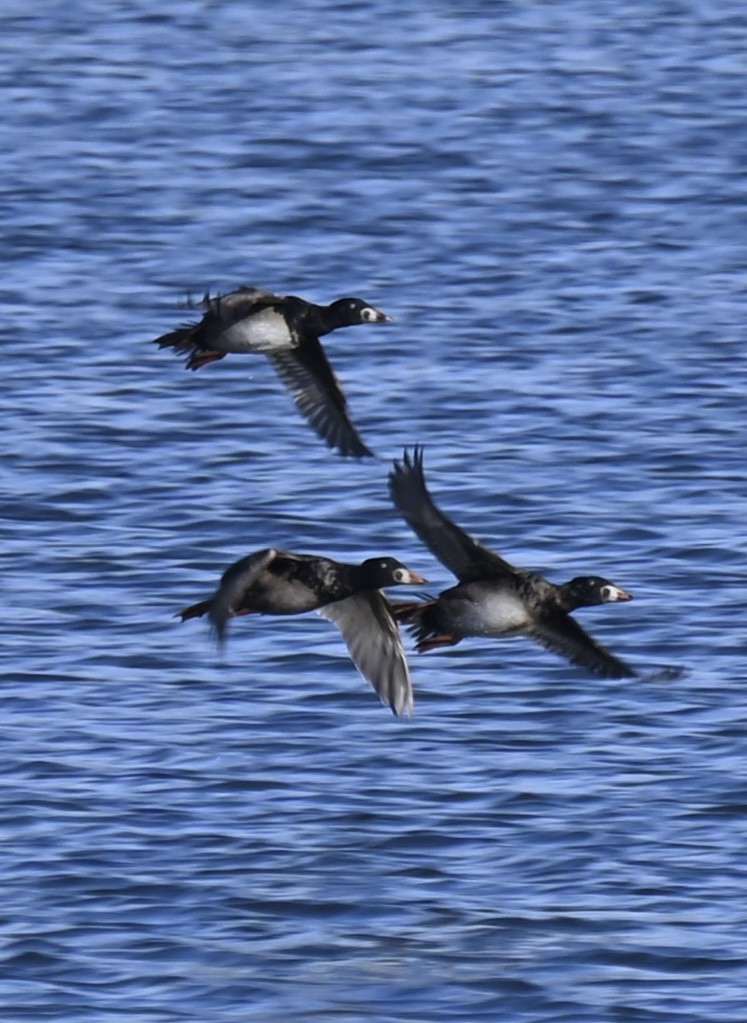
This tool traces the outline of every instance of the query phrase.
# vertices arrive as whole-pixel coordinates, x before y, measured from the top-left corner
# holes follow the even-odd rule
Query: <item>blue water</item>
[[[747,673],[744,662],[747,210],[747,15],[740,3],[464,2],[114,2],[8,3],[0,42],[3,359],[2,562],[4,643],[0,756],[0,1001],[3,1022],[136,1020],[140,1023],[529,1023],[742,1023],[747,1002]],[[354,671],[336,630],[317,617],[235,621],[226,653],[219,656],[203,622],[178,623],[173,612],[206,595],[232,560],[267,544],[347,558],[391,553],[427,576],[437,591],[452,581],[391,508],[385,484],[391,460],[411,443],[425,444],[428,481],[439,503],[461,524],[517,563],[559,580],[599,572],[635,594],[633,603],[579,612],[579,620],[618,655],[646,673],[681,666],[680,680],[606,682],[587,676],[527,641],[466,641],[453,650],[411,657],[417,701],[413,721],[396,721]],[[380,458],[355,463],[332,454],[302,421],[264,359],[231,357],[194,374],[148,341],[184,320],[186,298],[249,283],[322,301],[356,293],[395,317],[392,325],[341,330],[325,342],[362,436]]]

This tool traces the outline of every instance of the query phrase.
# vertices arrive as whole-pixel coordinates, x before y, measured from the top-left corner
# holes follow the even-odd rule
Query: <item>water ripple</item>
[[[742,57],[744,25],[723,9],[652,10],[632,0],[615,13],[583,0],[560,6],[510,4],[365,6],[327,0],[256,12],[253,5],[108,5],[89,0],[36,13],[11,2],[0,47],[3,85],[5,395],[0,538],[4,559],[6,644],[3,668],[0,979],[4,1021],[133,1019],[141,1023],[330,1023],[483,1021],[732,1023],[743,1016],[745,670],[736,610],[744,606],[744,290]],[[179,607],[210,593],[220,572],[240,555],[269,544],[354,558],[388,552],[424,573],[436,591],[452,581],[391,508],[385,481],[391,460],[413,443],[425,443],[429,481],[444,510],[510,559],[559,580],[587,571],[608,575],[636,595],[629,606],[581,611],[585,627],[644,673],[635,683],[590,679],[527,641],[476,641],[412,660],[417,712],[411,723],[393,719],[356,674],[336,631],[319,618],[238,620],[221,655],[203,623],[175,620]],[[187,299],[244,282],[324,300],[358,292],[395,317],[385,330],[334,333],[325,342],[363,436],[379,457],[359,464],[335,458],[305,426],[263,358],[228,359],[194,375],[149,341],[188,316]]]

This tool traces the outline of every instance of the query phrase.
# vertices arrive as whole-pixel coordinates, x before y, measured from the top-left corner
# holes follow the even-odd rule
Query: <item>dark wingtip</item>
[[[366,458],[376,458],[375,453],[371,450],[361,441],[357,440],[356,442],[343,446],[330,441],[326,441],[332,449],[338,451],[343,457]]]
[[[678,681],[687,674],[687,669],[683,666],[666,666],[650,674],[641,676],[646,682],[663,682]]]
[[[414,471],[418,472],[421,476],[423,473],[424,447],[423,445],[415,445],[412,452],[411,465]]]
[[[610,654],[612,658],[612,663],[600,663],[595,666],[588,663],[581,665],[600,677],[612,680],[617,680],[643,677],[640,673],[622,661]],[[578,663],[573,660],[572,663]]]
[[[221,653],[225,648],[227,633],[227,625],[228,617],[217,616],[211,613],[210,619],[214,635],[218,648]]]
[[[390,491],[392,490],[396,482],[398,477],[409,474],[417,475],[422,480],[424,477],[423,462],[424,452],[424,446],[415,444],[411,451],[405,446],[401,461],[394,459],[392,469],[389,474]]]

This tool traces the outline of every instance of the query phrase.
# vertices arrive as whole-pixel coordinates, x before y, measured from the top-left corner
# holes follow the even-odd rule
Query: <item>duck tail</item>
[[[169,347],[180,353],[187,354],[193,349],[195,343],[194,336],[194,331],[195,325],[188,325],[167,333],[155,339],[154,342],[161,348]]]
[[[161,348],[170,348],[179,354],[187,355],[186,369],[196,370],[209,363],[224,357],[225,353],[203,347],[195,336],[197,325],[193,324],[182,327],[156,338],[154,342]]]
[[[397,621],[407,625],[415,641],[418,652],[424,652],[437,647],[456,644],[461,637],[445,632],[439,620],[439,610],[437,598],[429,598],[421,602],[396,602],[392,604],[392,613]]]
[[[213,602],[212,598],[199,602],[186,608],[181,611],[176,613],[175,617],[180,617],[182,621],[197,617],[201,617],[208,613],[211,609]]]

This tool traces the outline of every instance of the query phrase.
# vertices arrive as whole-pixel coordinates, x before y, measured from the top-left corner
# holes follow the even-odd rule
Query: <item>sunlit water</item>
[[[0,994],[3,1020],[106,1020],[291,1023],[601,1021],[741,1023],[747,984],[745,568],[745,74],[746,16],[738,4],[466,3],[172,3],[6,4],[2,39],[3,382],[2,540],[4,593]],[[527,641],[467,641],[451,651],[411,657],[417,704],[413,721],[396,721],[355,673],[336,630],[318,618],[238,620],[222,657],[201,621],[179,624],[173,612],[209,593],[226,564],[266,544],[354,559],[393,553],[442,588],[452,581],[391,508],[385,481],[392,459],[413,443],[425,444],[428,481],[445,511],[510,559],[559,580],[599,572],[635,594],[633,603],[578,613],[593,635],[647,675],[666,665],[685,669],[680,680],[604,682],[585,675]],[[337,458],[305,426],[264,359],[231,357],[194,374],[148,341],[188,318],[186,298],[245,282],[324,301],[356,293],[393,315],[393,325],[342,330],[325,340],[363,438],[380,458],[358,463]]]

